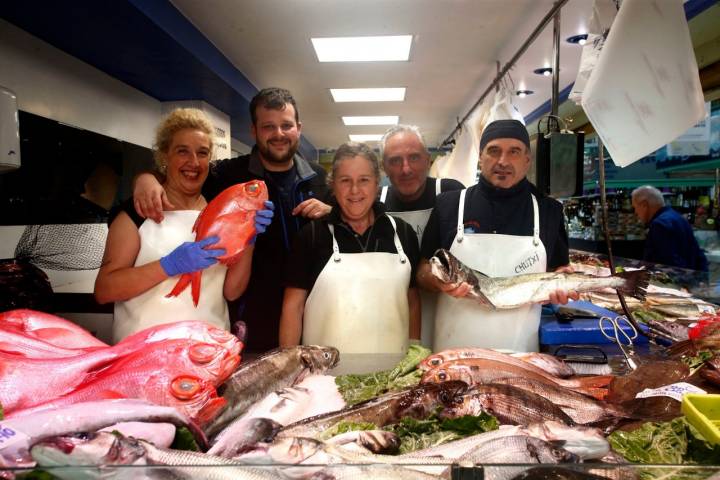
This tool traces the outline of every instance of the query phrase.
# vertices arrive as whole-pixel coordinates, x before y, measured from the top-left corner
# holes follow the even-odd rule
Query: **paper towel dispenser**
[[[6,172],[18,169],[21,163],[20,156],[19,127],[17,100],[15,94],[10,90],[0,86],[0,173]]]

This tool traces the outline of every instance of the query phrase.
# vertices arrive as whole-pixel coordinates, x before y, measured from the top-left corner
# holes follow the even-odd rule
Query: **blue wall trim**
[[[116,0],[108,2],[98,2],[94,0],[74,0],[70,3],[47,0],[28,0],[16,2],[6,2],[0,10],[0,16],[31,34],[160,101],[202,100],[231,116],[231,136],[249,145],[255,144],[250,132],[249,102],[258,90],[222,53],[167,0]],[[317,150],[305,137],[301,137],[300,151],[306,158],[317,159]]]
[[[687,21],[689,21],[693,18],[707,9],[717,4],[720,0],[688,0],[684,5],[685,12]]]

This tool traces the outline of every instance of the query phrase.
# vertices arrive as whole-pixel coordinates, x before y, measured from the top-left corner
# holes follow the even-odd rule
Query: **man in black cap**
[[[525,177],[531,164],[529,137],[525,126],[517,120],[498,120],[486,126],[480,140],[480,159],[481,177],[479,183],[465,190],[443,193],[439,196],[424,233],[421,250],[421,262],[417,276],[418,284],[427,290],[445,292],[438,300],[433,350],[470,346],[522,351],[538,350],[539,304],[508,310],[494,311],[483,309],[473,302],[462,298],[471,290],[468,284],[444,283],[432,275],[428,260],[438,248],[447,249],[466,265],[491,277],[503,277],[556,270],[560,268],[568,269],[568,244],[562,206],[559,202],[541,194]],[[569,297],[577,299],[577,293],[558,290],[551,297],[552,303],[567,303]]]

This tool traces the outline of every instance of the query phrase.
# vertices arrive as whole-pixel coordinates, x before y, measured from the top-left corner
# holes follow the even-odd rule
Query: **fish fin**
[[[626,294],[644,301],[647,293],[646,290],[649,284],[649,272],[646,270],[631,270],[633,271],[618,272],[614,276],[620,277],[626,280],[625,286],[621,287],[619,290]]]
[[[478,288],[476,292],[476,300],[482,304],[483,305],[492,309],[493,310],[497,310],[497,308],[482,291]]]
[[[201,271],[196,271],[191,274],[191,289],[194,307],[198,306],[200,294],[202,273]]]
[[[166,298],[175,297],[179,295],[183,291],[187,288],[191,281],[191,275],[187,273],[183,274],[175,285],[171,292],[166,295]]]

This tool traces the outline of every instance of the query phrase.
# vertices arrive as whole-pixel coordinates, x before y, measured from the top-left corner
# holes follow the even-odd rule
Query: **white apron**
[[[538,351],[538,331],[542,306],[533,304],[510,310],[487,310],[468,298],[457,299],[446,294],[439,294],[434,341],[434,350],[438,351],[450,348],[465,347],[478,347],[527,352]],[[546,252],[539,236],[539,212],[536,198],[533,194],[533,236],[520,236],[496,234],[476,234],[464,232],[464,216],[465,190],[462,190],[459,202],[457,232],[449,251],[466,265],[491,277],[505,277],[528,273],[546,272]]]
[[[332,225],[328,225],[333,240],[333,253],[318,277],[305,305],[302,340],[304,345],[324,345],[336,347],[342,353],[386,353],[403,354],[407,351],[409,332],[409,309],[407,295],[410,282],[411,266],[404,252],[396,231],[393,237],[397,254],[382,252],[340,253]],[[394,230],[396,226],[393,218],[388,216]]]
[[[420,290],[421,306],[421,344],[432,348],[436,305],[438,296],[436,292],[429,292],[424,290]],[[420,246],[422,241],[422,237],[433,208],[420,210],[395,212],[387,212],[388,214],[401,219],[410,224],[418,236],[418,245]],[[384,204],[386,200],[389,187],[386,185],[382,189],[379,201]],[[436,198],[441,192],[441,179],[436,177],[435,188],[435,192]]]
[[[114,308],[113,341],[117,342],[129,335],[138,331],[161,324],[187,320],[201,320],[218,327],[229,330],[229,314],[223,292],[223,288],[227,267],[218,263],[202,271],[201,292],[197,308],[193,305],[190,286],[176,297],[170,298],[165,297],[173,288],[181,275],[171,277],[145,292],[127,301],[116,302]],[[158,224],[148,219],[138,229],[141,243],[135,266],[143,265],[159,259],[172,251],[183,242],[194,241],[195,236],[192,232],[192,228],[200,212],[195,210],[165,211],[163,223]]]

